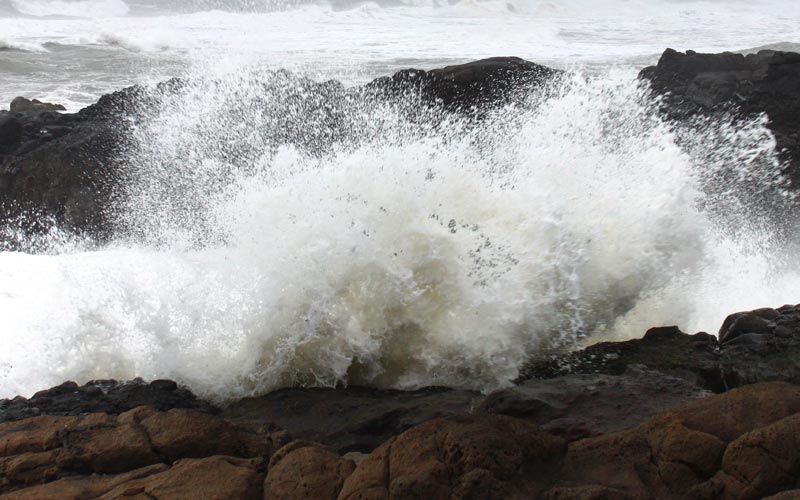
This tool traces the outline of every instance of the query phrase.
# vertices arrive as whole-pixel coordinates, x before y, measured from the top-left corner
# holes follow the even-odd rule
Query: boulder
[[[723,324],[719,333],[721,341],[720,358],[721,370],[727,386],[734,387],[752,383],[768,381],[785,381],[800,383],[800,306],[786,305],[776,309],[761,309],[749,312],[730,315]]]
[[[541,431],[534,425],[520,420],[502,416],[457,416],[428,422],[412,429],[385,443],[357,466],[356,470],[347,478],[338,500],[425,499],[435,500],[458,499],[508,499],[535,498],[561,465],[566,448],[564,440]]]
[[[36,99],[30,100],[20,96],[13,99],[10,105],[9,110],[11,113],[45,111],[66,111],[66,109],[63,105],[43,102]]]
[[[413,69],[402,70],[389,77],[378,78],[367,85],[367,89],[378,91],[390,96],[406,95],[412,91],[426,101],[438,104],[447,109],[471,112],[479,112],[483,107],[506,103],[513,100],[533,86],[539,86],[559,76],[562,72],[515,57],[494,57],[462,64],[449,66],[428,71]]]
[[[263,486],[264,500],[336,500],[345,481],[355,469],[355,463],[338,455],[316,443],[304,441],[293,441],[277,451],[270,460],[268,473]]]

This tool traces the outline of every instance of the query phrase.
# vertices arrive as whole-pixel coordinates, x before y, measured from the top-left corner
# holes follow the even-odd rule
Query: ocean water
[[[715,331],[728,312],[797,302],[800,277],[794,232],[770,218],[791,203],[764,119],[733,125],[724,120],[699,127],[673,127],[655,115],[655,104],[635,75],[668,47],[703,51],[748,50],[764,46],[796,49],[800,40],[800,6],[788,1],[591,1],[334,2],[51,0],[0,0],[0,103],[19,95],[62,103],[75,111],[105,93],[131,84],[187,75],[193,82],[184,93],[163,97],[157,112],[137,129],[117,215],[120,233],[99,250],[54,233],[42,253],[0,252],[0,397],[28,394],[69,379],[169,377],[219,401],[295,385],[355,384],[410,389],[433,384],[487,390],[509,385],[528,358],[556,345],[638,337],[650,326],[675,324],[687,331]],[[495,55],[515,55],[571,72],[547,88],[523,89],[522,101],[495,111],[477,127],[447,114],[433,113],[423,127],[409,122],[408,103],[366,104],[347,109],[346,130],[322,151],[283,142],[275,121],[288,110],[284,92],[296,80],[271,70],[282,68],[317,80],[335,78],[351,86],[405,67],[429,68]],[[325,122],[299,116],[297,126],[326,137]]]

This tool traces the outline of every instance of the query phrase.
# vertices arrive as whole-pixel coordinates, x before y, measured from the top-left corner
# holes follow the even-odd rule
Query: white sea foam
[[[33,68],[26,64],[14,65],[11,72],[6,61],[0,61],[5,83],[0,88],[0,103],[23,94],[54,101],[57,89],[67,86],[88,96],[77,104],[90,105],[101,93],[156,78],[165,79],[191,70],[197,58],[224,64],[261,63],[303,71],[321,79],[333,78],[356,84],[407,67],[430,68],[483,57],[514,55],[552,66],[592,68],[620,65],[641,67],[654,63],[666,47],[714,52],[800,41],[800,3],[787,0],[765,0],[758,2],[715,0],[606,0],[602,1],[572,0],[555,2],[543,0],[474,0],[455,2],[435,0],[326,1],[286,0],[130,0],[128,14],[120,0],[14,0],[16,6],[37,16],[7,15],[7,0],[0,0],[0,32],[7,43],[54,47],[52,58]],[[14,63],[25,57],[6,54],[4,58]],[[117,53],[113,55],[95,50],[98,45]],[[103,79],[104,86],[85,84]]]
[[[311,154],[270,137],[275,117],[261,111],[271,97],[263,85],[276,75],[240,71],[201,82],[159,106],[159,114],[136,130],[140,146],[128,154],[136,167],[127,188],[128,200],[121,215],[132,231],[104,250],[87,252],[58,250],[52,255],[0,254],[0,315],[3,319],[0,359],[0,395],[25,394],[66,379],[172,377],[211,399],[232,398],[290,385],[331,385],[342,382],[401,388],[440,385],[488,390],[510,384],[529,355],[555,342],[641,335],[650,325],[677,324],[688,331],[715,330],[725,315],[736,310],[797,301],[797,258],[779,259],[767,224],[732,232],[748,209],[737,201],[738,182],[708,190],[712,178],[730,162],[765,182],[744,183],[749,192],[775,189],[777,162],[768,152],[775,143],[760,121],[735,130],[712,122],[704,132],[675,132],[659,120],[630,72],[615,72],[596,78],[572,77],[548,101],[501,110],[476,129],[455,121],[421,136],[394,107],[366,107],[354,116],[354,130],[372,131],[326,153]]]
[[[126,15],[129,11],[128,5],[122,0],[9,0],[12,7],[23,14],[39,17],[50,16],[59,16],[83,18],[114,17]]]
[[[9,50],[31,52],[47,52],[47,48],[40,43],[21,40],[9,40],[0,38],[0,51]]]

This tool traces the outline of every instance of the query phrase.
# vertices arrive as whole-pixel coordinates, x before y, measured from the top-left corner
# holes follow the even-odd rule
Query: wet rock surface
[[[513,387],[486,395],[471,391],[436,388],[413,391],[386,391],[357,387],[334,389],[289,389],[277,391],[258,398],[248,398],[234,403],[223,410],[221,416],[232,420],[256,423],[272,422],[298,438],[322,443],[341,454],[352,452],[370,452],[390,438],[425,421],[467,413],[505,415],[535,423],[550,432],[571,440],[621,429],[636,425],[659,412],[689,401],[708,396],[708,392],[681,379],[667,376],[640,366],[633,366],[618,377],[601,374],[575,374],[544,380],[528,380]]]
[[[562,72],[515,57],[496,57],[428,71],[415,69],[403,70],[393,75],[374,80],[367,85],[367,89],[383,92],[389,95],[405,94],[411,89],[417,92],[427,101],[439,103],[448,109],[472,112],[479,111],[481,107],[507,102],[515,98],[515,94],[536,85],[540,85],[560,75]]]
[[[643,69],[639,77],[649,80],[654,91],[663,96],[665,113],[672,118],[681,121],[696,115],[711,114],[731,111],[741,116],[755,116],[765,112],[768,118],[768,126],[775,135],[779,150],[785,150],[785,156],[792,164],[790,174],[796,187],[800,177],[800,53],[765,50],[747,56],[728,52],[717,54],[706,54],[689,51],[682,53],[668,48],[661,57],[657,65]]]
[[[54,227],[102,242],[115,230],[113,206],[119,195],[116,188],[127,176],[127,155],[132,143],[131,128],[168,105],[170,98],[190,89],[193,83],[174,78],[151,88],[135,86],[102,96],[97,103],[76,113],[59,113],[59,106],[21,98],[14,101],[9,112],[0,113],[0,227],[20,228],[27,234],[45,233]],[[275,119],[273,124],[258,132],[266,137],[257,152],[263,154],[264,145],[294,144],[312,153],[319,153],[348,137],[369,136],[375,131],[348,114],[348,110],[363,111],[364,103],[389,99],[410,100],[409,113],[427,116],[424,104],[473,115],[494,104],[508,102],[523,87],[543,83],[560,72],[516,58],[498,57],[430,71],[407,70],[390,77],[378,79],[363,87],[347,88],[337,81],[317,82],[282,71],[273,72],[263,83],[263,99],[244,103],[233,100],[224,112],[235,115],[241,107],[242,113],[228,118],[235,122],[255,107]],[[246,158],[249,152],[222,141],[219,154]],[[0,249],[17,249],[21,243],[10,236],[0,239]]]
[[[768,308],[732,314],[723,323],[717,337],[703,332],[691,335],[682,332],[676,327],[660,327],[649,330],[643,338],[622,342],[609,342],[593,345],[581,350],[533,362],[525,369],[523,378],[551,378],[570,373],[597,373],[615,375],[623,373],[631,366],[640,365],[663,374],[683,379],[693,385],[716,393],[747,384],[769,381],[787,381],[800,384],[800,361],[798,347],[800,340],[800,306],[785,305],[776,309]]]
[[[722,372],[728,386],[732,387],[764,381],[788,381],[800,384],[800,306],[787,305],[776,309],[764,309],[728,316],[721,328],[719,334],[721,340],[720,361]]]
[[[549,358],[533,362],[523,371],[523,378],[550,378],[572,373],[620,375],[632,365],[640,365],[667,375],[684,379],[693,385],[719,393],[725,389],[720,370],[718,344],[716,337],[703,332],[690,336],[673,326],[653,328],[647,331],[643,338],[622,342],[604,342],[564,355],[556,355]]]
[[[157,380],[147,383],[140,379],[130,381],[101,380],[90,382],[81,386],[73,382],[67,382],[56,387],[41,391],[29,398],[18,397],[10,400],[0,400],[0,423],[18,420],[41,415],[68,416],[102,412],[111,415],[117,415],[140,406],[150,406],[161,411],[177,408],[198,409],[212,413],[219,411],[213,405],[199,399],[189,390],[170,380]]]

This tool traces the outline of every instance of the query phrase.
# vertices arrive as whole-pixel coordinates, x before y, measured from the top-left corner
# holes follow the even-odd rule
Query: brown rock
[[[130,481],[101,496],[98,500],[212,500],[261,500],[262,477],[256,470],[260,464],[258,460],[245,460],[228,457],[218,456],[202,459],[188,459],[177,462],[169,470],[144,478]]]
[[[227,455],[239,457],[269,457],[282,443],[283,435],[271,435],[271,427],[252,428],[232,423],[209,414],[194,410],[174,409],[166,412],[159,412],[142,420],[141,425],[148,434],[153,448],[168,462],[181,458],[195,458],[216,455]]]
[[[138,428],[129,424],[120,424],[112,417],[101,414],[93,414],[86,417],[42,417],[0,425],[0,492],[27,485],[50,481],[66,475],[85,473],[112,473],[123,472],[159,462],[159,458],[150,448],[147,436]]]
[[[688,428],[712,434],[727,442],[731,442],[743,434],[757,428],[765,426],[800,411],[800,386],[783,382],[770,382],[740,388],[715,397],[700,400],[686,405],[673,411]]]
[[[722,470],[707,483],[698,487],[693,493],[693,498],[725,499],[759,499],[771,494],[795,487],[797,479],[800,474],[800,414],[795,414],[768,426],[756,429],[740,437],[728,446],[722,461]]]
[[[264,500],[336,500],[346,479],[356,467],[353,461],[342,458],[318,444],[305,441],[295,441],[283,447],[272,456],[269,466],[269,472],[264,483]]]
[[[230,423],[212,415],[193,410],[173,410],[160,413],[149,407],[140,407],[116,417],[100,414],[93,414],[83,417],[39,417],[0,425],[0,494],[61,479],[69,476],[99,474],[118,474],[160,463],[170,464],[183,458],[202,458],[217,455],[245,458],[267,458],[287,440],[286,434],[268,426],[252,427]],[[91,484],[74,486],[78,488],[96,488],[108,482],[96,481]]]
[[[618,490],[637,498],[692,498],[696,500],[718,498],[757,498],[793,486],[800,468],[800,452],[796,457],[793,450],[800,450],[792,437],[781,438],[799,430],[800,416],[791,416],[800,411],[800,387],[784,383],[769,383],[743,387],[734,391],[695,402],[653,418],[636,428],[595,438],[581,440],[570,445],[560,479],[569,483]]]
[[[800,500],[800,489],[796,490],[785,491],[768,497],[762,500]]]
[[[41,500],[45,499],[74,500],[94,499],[127,482],[162,472],[170,468],[166,465],[158,464],[135,470],[127,473],[109,476],[97,475],[65,478],[41,485],[27,488],[9,493],[5,495],[0,495],[1,500]]]
[[[547,492],[542,496],[542,500],[634,500],[635,497],[619,490],[597,486],[582,486],[578,487],[559,487],[553,488]]]
[[[565,451],[565,441],[542,432],[534,425],[520,420],[501,416],[460,416],[431,421],[409,430],[380,447],[358,466],[353,474],[346,480],[339,500],[416,499],[507,499],[535,497],[542,489],[542,485],[557,471]]]

